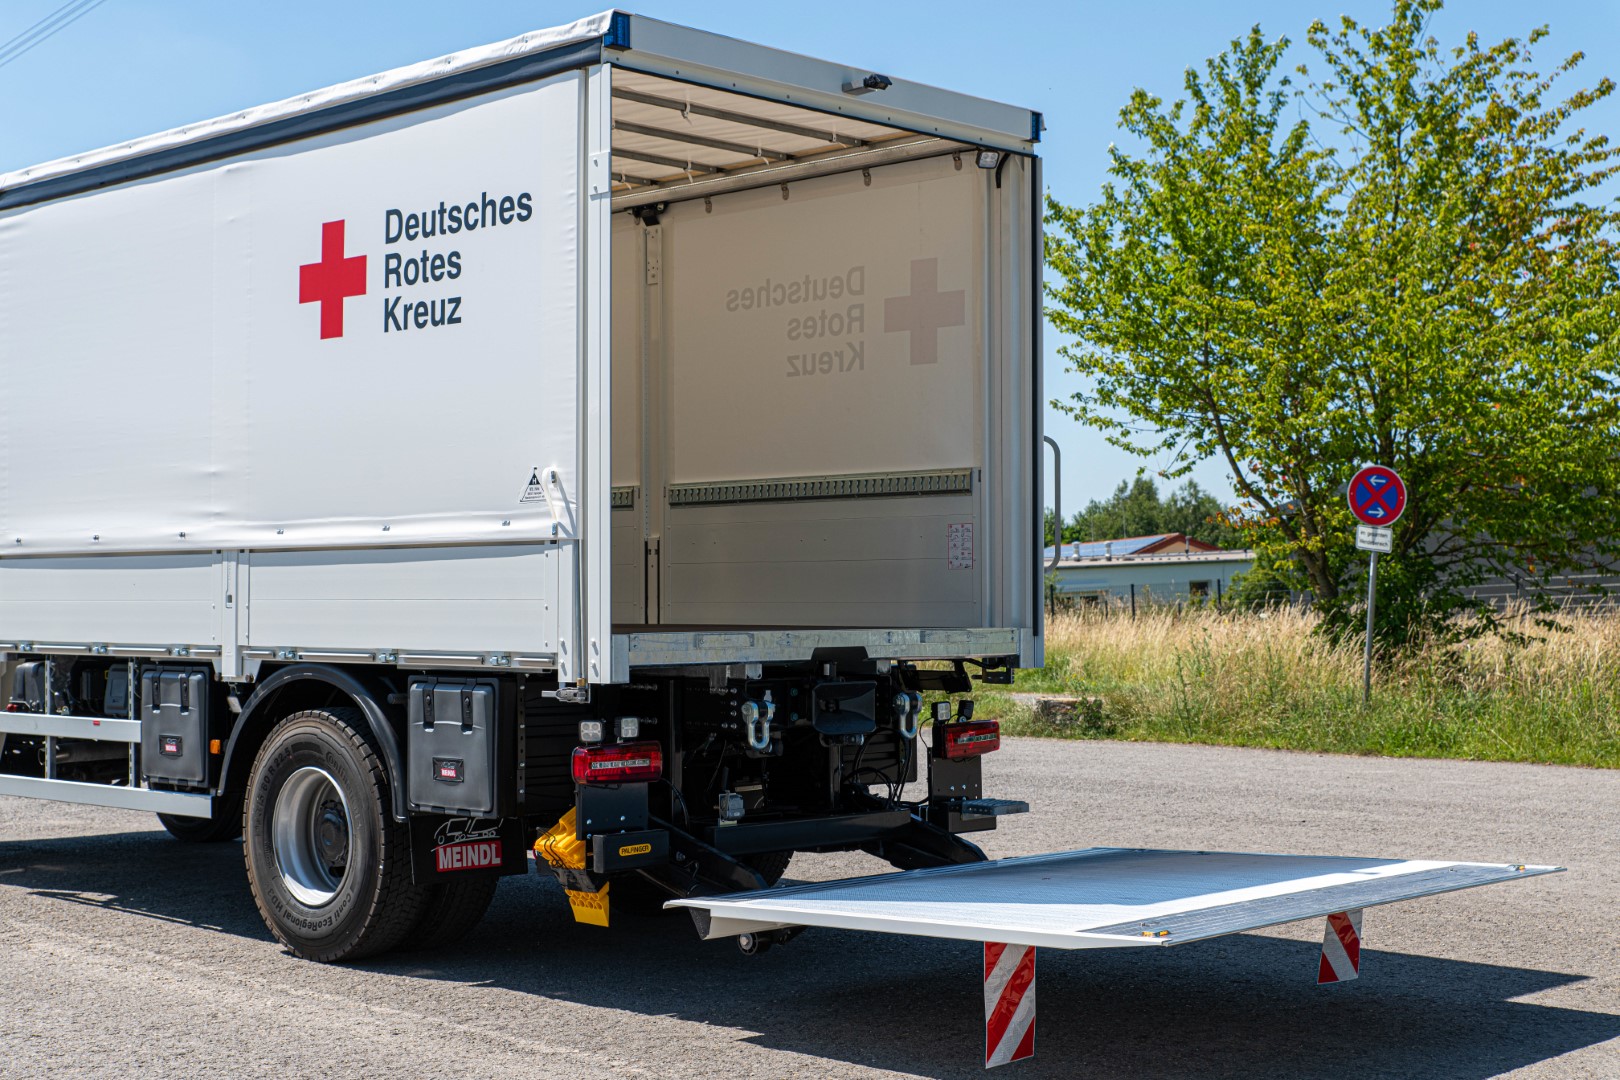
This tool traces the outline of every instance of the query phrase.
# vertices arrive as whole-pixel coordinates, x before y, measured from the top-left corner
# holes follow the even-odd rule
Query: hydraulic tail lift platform
[[[704,939],[735,937],[748,953],[812,926],[985,942],[986,1066],[1024,1058],[1033,1052],[1034,946],[1074,949],[1170,946],[1312,918],[1328,917],[1317,981],[1334,982],[1356,977],[1359,967],[1361,909],[1561,870],[1554,866],[1096,847],[1083,850],[671,901],[667,906],[690,908]]]

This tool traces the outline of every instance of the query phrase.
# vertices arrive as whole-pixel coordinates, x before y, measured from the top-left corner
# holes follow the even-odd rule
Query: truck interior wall
[[[1011,199],[968,157],[943,156],[673,204],[649,227],[622,213],[614,216],[614,485],[636,488],[635,507],[614,512],[615,621],[680,625],[959,627],[1029,624],[1028,582],[999,580],[997,567],[1026,565],[1030,492],[1028,330],[996,323],[992,312],[1030,281],[1005,281],[1004,258],[1027,259],[1028,225],[1008,250],[1002,214],[1026,215],[1028,199]],[[778,498],[772,492],[827,489],[826,481],[933,488],[932,493],[856,498]],[[1028,184],[1022,161],[1009,162],[1015,184]],[[761,487],[762,482],[807,483],[808,488]],[[1017,320],[1029,305],[1022,299],[1009,309]]]
[[[627,212],[613,215],[610,243],[613,318],[610,329],[611,397],[611,441],[609,474],[616,503],[610,512],[610,556],[613,623],[634,625],[650,622],[646,584],[645,495],[641,487],[642,467],[644,312],[645,240],[642,227]]]

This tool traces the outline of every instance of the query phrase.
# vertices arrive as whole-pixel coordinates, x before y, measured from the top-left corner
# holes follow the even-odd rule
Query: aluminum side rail
[[[1462,889],[1561,871],[1561,867],[1461,862],[1106,848],[1099,848],[717,896],[673,900],[665,906],[692,908],[705,940],[800,926],[811,926],[1070,949],[1174,945]]]
[[[211,794],[157,790],[106,784],[12,775],[0,775],[0,796],[7,796],[50,800],[80,804],[151,812],[181,817],[207,818],[211,816],[213,800]]]
[[[1018,656],[1022,633],[1014,628],[885,629],[758,629],[722,627],[674,630],[651,627],[615,634],[615,647],[626,650],[631,668],[752,663],[786,663],[808,661],[818,648],[864,648],[869,659],[918,660]]]

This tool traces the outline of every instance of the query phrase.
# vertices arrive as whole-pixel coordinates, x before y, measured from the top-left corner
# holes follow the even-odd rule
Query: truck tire
[[[394,948],[419,921],[429,890],[412,882],[408,826],[392,820],[389,777],[357,709],[333,707],[298,712],[283,719],[271,732],[256,757],[248,781],[244,853],[249,882],[259,911],[275,937],[297,956],[321,962],[356,960]]]
[[[460,880],[428,886],[428,895],[418,922],[406,935],[397,948],[406,951],[436,949],[459,941],[475,927],[488,909],[500,880],[498,875],[481,873]]]
[[[160,823],[175,839],[189,843],[212,843],[236,840],[243,835],[243,797],[238,793],[217,800],[211,818],[180,817],[164,814],[157,814]]]

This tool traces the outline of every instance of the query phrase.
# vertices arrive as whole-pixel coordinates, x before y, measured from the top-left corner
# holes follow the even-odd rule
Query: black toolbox
[[[516,694],[504,691],[498,680],[427,678],[414,678],[408,683],[407,794],[411,811],[499,818],[515,811],[517,779]]]
[[[200,787],[208,784],[209,757],[210,681],[207,672],[189,669],[168,669],[152,667],[142,670],[138,716],[141,722],[142,772],[148,783]]]

